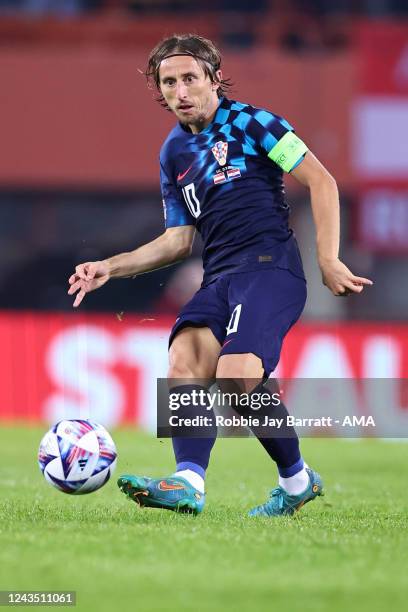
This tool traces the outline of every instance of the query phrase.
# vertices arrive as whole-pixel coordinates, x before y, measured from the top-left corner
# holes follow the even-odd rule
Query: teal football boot
[[[259,516],[272,517],[286,515],[292,515],[304,505],[318,496],[324,495],[323,490],[323,484],[320,475],[316,472],[306,467],[309,478],[309,484],[305,491],[298,495],[290,495],[280,486],[272,490],[268,501],[267,502],[252,509],[249,513],[250,517]]]
[[[205,502],[205,495],[193,487],[188,481],[181,477],[173,476],[160,479],[155,479],[131,475],[121,475],[117,482],[118,486],[125,495],[142,507],[150,507],[170,510],[183,513],[198,514],[202,512]]]

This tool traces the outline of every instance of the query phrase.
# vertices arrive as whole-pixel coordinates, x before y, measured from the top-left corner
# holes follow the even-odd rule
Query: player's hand
[[[370,279],[355,276],[339,259],[335,259],[320,263],[320,267],[322,274],[322,278],[323,284],[329,288],[335,296],[346,296],[352,294],[358,294],[362,292],[365,286],[370,286],[374,284]]]
[[[68,293],[69,295],[73,295],[77,292],[73,306],[75,308],[79,306],[86,294],[104,285],[110,279],[110,273],[109,264],[104,261],[96,261],[94,262],[88,262],[77,265],[75,269],[75,273],[71,275],[68,281],[70,286]]]

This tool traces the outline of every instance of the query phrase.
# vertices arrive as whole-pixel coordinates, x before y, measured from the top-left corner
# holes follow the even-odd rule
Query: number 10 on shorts
[[[240,317],[241,313],[242,304],[238,304],[234,309],[231,315],[228,325],[226,329],[226,335],[237,332]]]

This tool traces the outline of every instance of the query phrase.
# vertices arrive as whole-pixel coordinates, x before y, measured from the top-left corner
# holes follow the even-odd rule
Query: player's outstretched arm
[[[356,276],[339,260],[340,225],[339,198],[336,181],[312,153],[308,151],[304,159],[291,173],[297,180],[310,189],[312,210],[316,229],[316,236],[318,261],[322,274],[323,283],[337,296],[342,296],[354,293],[361,293],[365,286],[374,284],[370,279]]]
[[[130,277],[170,265],[187,257],[191,254],[191,249],[194,238],[195,230],[194,226],[181,226],[167,229],[164,233],[154,240],[130,252],[119,254],[102,261],[88,262],[77,265],[74,273],[69,278],[69,295],[76,295],[73,305],[76,309],[80,305],[86,294],[101,287],[112,278],[119,278]]]

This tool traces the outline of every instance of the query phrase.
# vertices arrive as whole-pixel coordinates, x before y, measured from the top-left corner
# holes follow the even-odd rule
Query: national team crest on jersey
[[[228,142],[219,141],[215,143],[211,150],[216,160],[219,164],[220,166],[224,166],[227,162]]]

